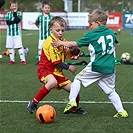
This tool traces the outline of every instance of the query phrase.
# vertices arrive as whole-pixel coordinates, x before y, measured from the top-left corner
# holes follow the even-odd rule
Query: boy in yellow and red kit
[[[27,109],[31,114],[33,113],[35,108],[36,108],[38,103],[51,91],[51,89],[55,88],[59,90],[63,88],[65,90],[68,92],[70,92],[71,81],[63,75],[63,74],[62,70],[64,69],[69,70],[74,74],[76,70],[76,67],[72,65],[65,64],[65,58],[70,58],[73,56],[71,55],[76,55],[80,53],[79,49],[75,48],[76,47],[71,48],[67,48],[63,46],[56,48],[55,48],[50,44],[54,41],[58,40],[67,41],[63,38],[62,38],[64,35],[66,24],[65,20],[63,18],[56,16],[57,17],[53,17],[50,22],[50,30],[51,34],[45,41],[43,45],[42,51],[39,64],[38,65],[38,69],[37,71],[39,80],[45,85],[42,87],[35,96],[33,100],[28,104]],[[83,114],[87,114],[87,112],[78,108],[80,96],[79,98],[79,94],[76,99],[77,104],[77,108],[67,113],[74,113]]]

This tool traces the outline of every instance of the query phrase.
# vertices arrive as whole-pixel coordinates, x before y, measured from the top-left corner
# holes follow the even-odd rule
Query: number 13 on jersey
[[[97,40],[99,41],[97,41],[99,45],[102,45],[102,52],[103,50],[102,55],[103,55],[107,53],[108,54],[110,54],[114,52],[114,47],[113,43],[114,41],[112,36],[110,35],[106,35],[108,36],[102,36]]]

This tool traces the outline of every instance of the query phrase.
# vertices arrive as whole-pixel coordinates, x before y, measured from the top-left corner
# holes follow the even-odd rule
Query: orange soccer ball
[[[41,123],[51,123],[55,120],[56,116],[56,112],[54,108],[50,105],[47,104],[47,105],[40,106],[37,110],[36,112],[36,116],[37,120]]]

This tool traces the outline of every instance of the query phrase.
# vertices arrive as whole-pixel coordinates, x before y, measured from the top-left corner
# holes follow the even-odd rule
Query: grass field
[[[29,54],[26,56],[27,60],[26,66],[20,65],[20,60],[17,52],[16,61],[15,65],[8,65],[9,57],[5,56],[0,60],[0,133],[133,133],[133,66],[121,64],[122,65],[116,65],[117,74],[116,83],[116,89],[120,96],[123,103],[124,107],[129,113],[129,117],[124,119],[125,118],[113,118],[113,116],[116,112],[112,104],[110,104],[108,99],[106,95],[100,90],[96,84],[92,84],[89,88],[82,88],[80,92],[81,96],[81,102],[80,106],[87,111],[88,111],[88,115],[74,115],[70,114],[66,115],[62,113],[64,108],[66,105],[65,101],[68,97],[68,93],[62,90],[57,92],[53,90],[39,105],[43,105],[45,103],[52,105],[56,109],[57,115],[56,120],[51,124],[41,124],[37,121],[35,117],[35,112],[32,116],[27,112],[26,107],[28,103],[34,96],[42,85],[38,80],[36,72],[37,65],[34,65],[38,62],[35,58],[37,54],[38,36],[38,31],[23,31],[23,45],[29,47]],[[117,54],[117,59],[120,59],[121,54],[124,52],[129,52],[133,57],[133,36],[129,35],[131,31],[122,31],[120,35],[116,35],[120,43],[116,48]],[[75,31],[66,31],[65,38],[68,40],[75,40],[80,38],[88,31],[78,30],[80,31]],[[0,46],[1,50],[0,52],[5,51],[6,31],[0,31]],[[79,59],[73,62],[78,62],[84,60],[89,62],[89,57],[80,57]],[[65,75],[72,80],[74,76],[68,71],[64,71]],[[77,73],[86,66],[81,65],[77,65]],[[82,48],[81,51],[87,54],[89,54],[86,48]],[[72,60],[67,60],[68,62],[72,62]]]

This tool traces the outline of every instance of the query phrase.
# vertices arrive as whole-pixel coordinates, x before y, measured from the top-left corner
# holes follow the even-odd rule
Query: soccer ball
[[[27,55],[29,52],[29,48],[25,46],[24,47],[23,46],[25,55]]]
[[[0,53],[0,59],[3,57]]]
[[[56,116],[56,112],[54,108],[50,105],[46,104],[46,105],[41,106],[37,109],[36,113],[36,117],[39,122],[44,124],[45,123],[51,123],[55,120]]]
[[[130,58],[130,54],[126,52],[122,54],[121,57],[121,61],[127,63],[125,62],[129,62],[131,57]]]

